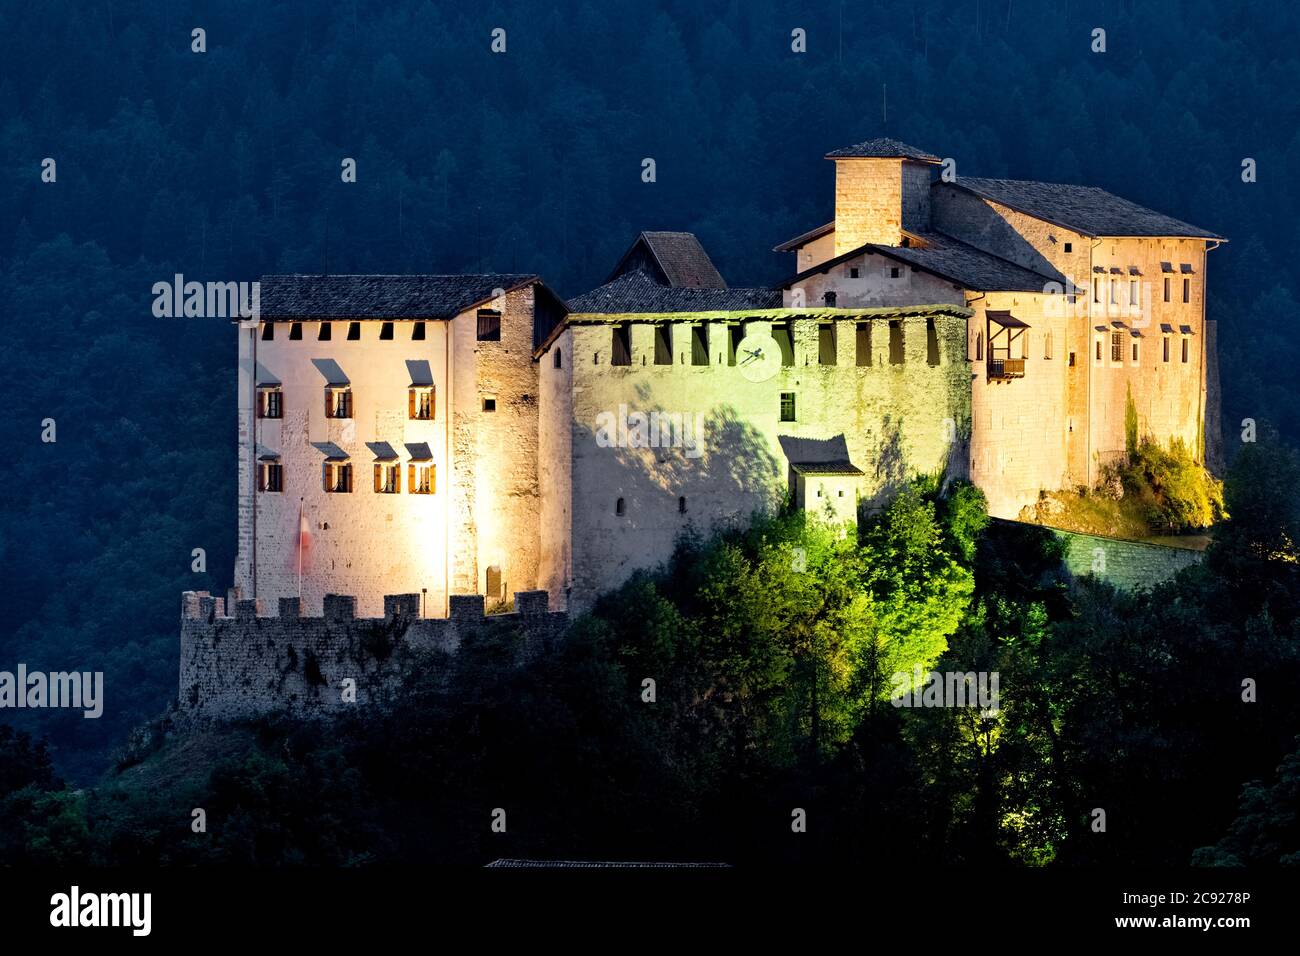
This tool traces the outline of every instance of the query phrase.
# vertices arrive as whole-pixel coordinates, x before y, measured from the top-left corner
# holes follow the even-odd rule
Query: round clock
[[[779,344],[768,333],[752,333],[746,335],[737,346],[736,363],[743,376],[751,382],[761,382],[770,379],[781,368],[781,356]]]

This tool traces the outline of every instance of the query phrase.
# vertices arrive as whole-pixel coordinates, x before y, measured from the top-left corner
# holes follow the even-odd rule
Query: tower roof
[[[890,138],[879,137],[828,152],[825,158],[830,159],[857,158],[898,158],[920,162],[937,164],[942,161],[936,156],[920,149]]]

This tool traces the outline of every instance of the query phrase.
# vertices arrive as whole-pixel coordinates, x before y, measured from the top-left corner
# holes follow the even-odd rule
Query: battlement
[[[465,642],[508,635],[515,643],[516,663],[526,662],[562,637],[569,619],[566,613],[550,611],[547,591],[516,592],[514,612],[486,615],[483,595],[452,595],[449,618],[422,618],[420,593],[384,595],[382,618],[357,618],[355,596],[326,594],[321,617],[302,617],[299,598],[279,598],[277,615],[267,615],[262,600],[243,599],[234,588],[226,600],[198,590],[182,594],[180,671],[178,709],[183,720],[197,721],[248,718],[283,710],[299,716],[320,716],[354,707],[385,706],[394,701],[407,678],[424,676],[413,670],[418,661],[426,670],[439,654],[454,655]]]

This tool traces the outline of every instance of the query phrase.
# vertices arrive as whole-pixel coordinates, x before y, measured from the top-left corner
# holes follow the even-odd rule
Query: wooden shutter
[[[429,416],[430,420],[436,419],[436,387],[431,387],[429,390],[429,403],[430,401]]]
[[[413,388],[408,389],[408,419],[416,419],[416,390]]]
[[[377,493],[382,490],[382,465],[379,463],[374,463],[374,491]]]
[[[408,463],[408,490],[412,493],[416,492],[417,489],[415,477],[415,467],[414,463]]]
[[[431,494],[436,493],[436,465],[431,463],[429,466],[429,493]]]
[[[325,403],[325,415],[327,419],[333,417],[332,413],[331,398],[331,392],[329,388],[326,388],[324,393]]]

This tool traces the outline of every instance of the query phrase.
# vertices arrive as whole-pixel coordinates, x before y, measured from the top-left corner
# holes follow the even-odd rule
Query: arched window
[[[554,354],[554,368],[558,369],[562,367],[562,352],[557,348]]]
[[[625,516],[625,498],[619,497],[616,501],[616,516]]]

